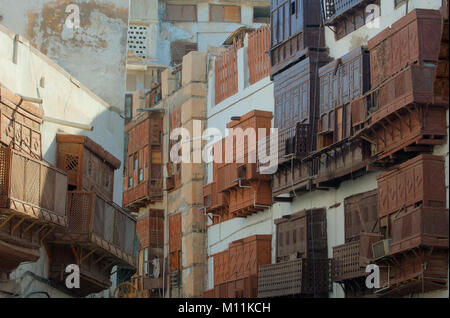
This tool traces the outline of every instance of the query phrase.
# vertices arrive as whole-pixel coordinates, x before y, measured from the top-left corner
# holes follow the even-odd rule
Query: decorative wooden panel
[[[41,159],[42,155],[41,138],[40,126],[42,122],[43,114],[43,109],[30,103],[22,101],[21,97],[14,94],[1,85],[0,90],[0,142],[6,146],[10,145],[14,149],[25,153],[37,159]]]
[[[432,247],[436,249],[444,249],[448,250],[449,244],[449,231],[448,227],[449,217],[449,213],[448,209],[442,208],[431,208],[422,206],[405,213],[397,215],[393,220],[392,225],[392,239],[389,252],[392,255],[416,248],[421,247]]]
[[[225,251],[214,255],[214,285],[216,286],[228,281],[229,277],[229,250]]]
[[[273,264],[264,265],[259,267],[258,280],[258,298],[302,295],[319,295],[326,297],[331,288],[331,260],[325,259],[303,259],[294,260]]]
[[[366,48],[359,47],[340,58],[322,67],[319,71],[321,92],[320,107],[320,114],[322,115],[335,109],[336,107],[344,105],[356,98],[361,96],[370,89],[370,60],[369,52]]]
[[[422,252],[423,257],[417,257],[417,254],[407,253],[397,257],[395,264],[384,262],[380,264],[382,269],[381,278],[381,286],[384,287],[384,295],[388,297],[400,297],[416,293],[424,293],[436,290],[444,290],[447,288],[448,272],[448,250],[444,250],[440,249],[425,253]]]
[[[441,32],[441,41],[439,54],[436,75],[433,85],[433,91],[435,95],[440,96],[444,100],[449,100],[449,80],[450,72],[448,43],[449,45],[449,11],[448,0],[442,0],[441,14],[443,19],[443,22]]]
[[[379,233],[378,210],[378,191],[376,188],[375,190],[350,196],[344,199],[345,230],[345,241],[349,242],[354,240],[358,240],[361,232],[372,233]]]
[[[144,217],[137,220],[136,226],[136,230],[138,238],[140,244],[140,248],[155,247],[163,247],[164,241],[164,210],[155,210],[151,209],[148,215]]]
[[[309,163],[296,160],[293,160],[291,164],[279,165],[277,171],[272,178],[272,192],[273,196],[278,196],[285,193],[300,189],[305,189],[309,185],[309,181],[310,171]]]
[[[369,51],[361,47],[352,51],[341,58],[326,65],[319,70],[320,82],[320,113],[319,132],[326,133],[332,133],[334,142],[339,141],[351,135],[351,109],[348,104],[354,99],[360,97],[370,89],[370,76]]]
[[[352,112],[352,125],[355,132],[362,131],[375,124],[386,117],[393,116],[403,108],[412,104],[431,104],[437,106],[448,106],[448,100],[442,100],[439,96],[435,96],[432,90],[432,85],[436,70],[435,66],[428,66],[412,65],[389,79],[373,91],[369,92],[364,96],[353,100],[351,104]]]
[[[250,84],[253,84],[266,77],[269,76],[270,70],[270,61],[266,53],[270,48],[270,27],[264,26],[248,35],[248,58],[250,78]]]
[[[223,163],[215,165],[214,171],[217,173],[217,191],[225,194],[225,197],[218,199],[212,199],[211,203],[220,201],[228,203],[228,209],[227,213],[232,217],[245,217],[262,210],[263,206],[270,206],[272,203],[272,198],[270,180],[270,176],[258,173],[255,155],[253,163],[249,159],[249,155],[258,151],[258,141],[270,133],[272,113],[264,111],[255,110],[244,115],[240,119],[228,123],[227,128],[230,129],[230,133],[222,143],[222,155],[224,160],[231,161],[225,158],[225,153],[233,155],[232,163]],[[239,133],[240,129],[247,135],[247,128],[256,133],[251,134],[246,137]],[[233,148],[232,150],[227,149],[232,142]],[[261,134],[261,130],[265,130],[265,134]],[[245,183],[246,187],[242,187]]]
[[[305,55],[305,49],[312,48],[321,48],[325,47],[324,35],[323,30],[318,27],[321,21],[320,12],[320,1],[304,0],[293,1],[289,0],[284,0],[276,3],[272,3],[271,10],[271,74],[273,75],[279,72],[290,64],[298,60]]]
[[[405,67],[416,62],[420,65],[424,65],[430,62],[436,63],[438,60],[441,30],[441,16],[439,11],[419,9],[415,9],[396,22],[389,28],[382,31],[377,35],[369,40],[368,44],[371,57],[371,77],[372,87],[376,87],[384,81]]]
[[[319,85],[317,73],[319,68],[330,61],[326,53],[311,53],[307,58],[279,74],[274,76],[275,107],[274,118],[274,128],[284,128],[293,127],[299,122],[306,124],[310,124],[315,120],[311,116],[315,113],[317,117],[319,113],[319,103],[320,99],[319,90]]]
[[[67,172],[68,176],[68,182],[71,189],[80,191],[84,190],[89,191],[95,191],[106,197],[107,199],[112,200],[113,196],[114,182],[114,171],[120,167],[121,162],[110,153],[86,136],[70,135],[57,134],[56,138],[57,144],[57,167]]]
[[[82,244],[88,248],[104,250],[105,252],[110,254],[116,264],[121,264],[125,266],[135,266],[134,253],[136,226],[136,220],[130,216],[117,205],[97,193],[85,191],[69,191],[67,204],[68,208],[67,219],[68,217],[68,228],[64,230],[56,230],[49,241],[55,243],[71,244],[76,243]]]
[[[24,216],[32,218],[42,222],[62,226],[66,226],[67,222],[66,205],[67,185],[67,177],[64,172],[45,163],[27,156],[10,148],[0,147],[0,179],[2,182],[0,188],[0,203],[2,208],[8,209]]]
[[[444,161],[443,157],[430,155],[421,155],[400,165],[396,168],[383,174],[378,177],[378,182],[379,216],[382,217],[403,209],[421,204],[426,207],[446,207],[445,174]]]
[[[220,56],[216,57],[215,64],[215,104],[218,104],[222,101],[238,92],[238,82],[237,59],[237,53],[238,49],[242,47],[242,43],[239,41],[232,45],[224,52]]]
[[[347,138],[340,141],[318,151],[312,154],[305,159],[309,161],[312,168],[310,174],[314,176],[313,183],[320,185],[337,186],[339,183],[347,178],[357,171],[366,169],[371,155],[369,144],[363,140],[354,139],[352,140]]]
[[[428,151],[430,146],[445,144],[446,132],[445,108],[439,107],[414,104],[409,104],[404,107],[400,111],[396,111],[389,115],[383,117],[375,123],[366,127],[356,135],[371,141],[372,145],[372,154],[380,164],[389,159],[391,155],[401,152],[405,153],[417,151]]]
[[[327,245],[326,214],[324,209],[316,209],[312,210],[305,210],[280,219],[274,220],[277,227],[276,234],[277,232],[276,244],[277,248],[276,253],[276,258],[278,262],[298,258],[309,258],[313,254],[318,258],[327,258]]]
[[[336,246],[333,247],[334,270],[333,281],[340,282],[366,276],[365,268],[373,259],[372,244],[382,239],[382,235],[378,234],[367,233],[361,232],[357,239],[342,245]]]
[[[182,221],[181,214],[177,214],[169,216],[169,250],[170,252],[181,251],[182,247]]]
[[[241,281],[257,275],[259,265],[270,264],[271,258],[271,235],[255,235],[239,240],[231,242],[228,249],[220,253],[214,255],[214,285],[217,286],[230,281],[235,286]]]
[[[150,202],[161,199],[163,183],[161,150],[162,144],[162,116],[158,115],[145,115],[129,124],[124,128],[129,134],[127,162],[125,168],[123,201],[123,205],[132,210],[137,211],[138,208],[144,206]],[[135,159],[138,161],[135,166]]]

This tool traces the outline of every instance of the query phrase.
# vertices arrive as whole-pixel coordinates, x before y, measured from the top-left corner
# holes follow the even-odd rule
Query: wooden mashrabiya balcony
[[[17,267],[23,261],[36,261],[39,257],[39,249],[43,240],[56,229],[67,226],[66,204],[67,190],[67,175],[62,171],[42,161],[32,158],[27,155],[7,147],[0,147],[0,271],[9,272]]]
[[[68,264],[77,264],[80,268],[81,288],[75,291],[78,295],[83,296],[104,290],[111,285],[109,278],[113,267],[117,265],[123,268],[135,268],[135,258],[134,258],[136,230],[136,220],[115,204],[97,193],[89,191],[69,191],[67,196],[68,224],[67,229],[54,232],[49,240],[50,268],[50,279],[64,284],[66,274],[65,269]]]

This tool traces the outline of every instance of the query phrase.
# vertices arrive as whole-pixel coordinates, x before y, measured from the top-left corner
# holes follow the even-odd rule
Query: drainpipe
[[[168,248],[168,237],[169,233],[168,222],[168,200],[169,192],[166,186],[166,202],[164,222],[164,232],[165,230],[164,241],[167,240],[167,245],[165,241],[164,243],[163,256],[163,298],[166,298],[166,292],[165,288],[166,284],[166,266],[168,269],[169,263],[169,255],[167,248]],[[165,167],[170,161],[170,151],[169,147],[170,141],[170,105],[168,102],[167,109],[167,133],[166,137],[167,147],[167,161]],[[165,262],[167,257],[167,263]]]

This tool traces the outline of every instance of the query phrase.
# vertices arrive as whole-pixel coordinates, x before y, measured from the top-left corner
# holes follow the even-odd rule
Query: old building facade
[[[0,174],[0,296],[23,297],[39,293],[55,297],[109,296],[155,298],[179,297],[260,298],[285,297],[448,297],[448,0],[367,0],[361,1],[317,0],[182,1],[132,0],[129,7],[119,0],[98,2],[95,8],[83,1],[74,2],[82,12],[79,29],[76,18],[67,25],[65,1],[40,1],[12,12],[0,5],[1,21],[14,32],[0,25],[0,131],[1,135]],[[80,267],[82,289],[70,290],[65,283],[67,263]],[[380,284],[368,285],[366,268],[372,269]],[[50,24],[37,18],[55,12]],[[75,68],[76,58],[83,60],[83,67]],[[14,19],[20,11],[26,24]],[[241,129],[246,137],[235,134]]]
[[[247,49],[237,48],[237,61],[228,67],[237,69],[236,86],[223,84],[222,69],[210,68],[207,125],[224,130],[233,127],[236,120],[245,120],[253,110],[267,110],[273,113],[272,127],[278,128],[278,167],[271,177],[272,203],[259,204],[254,200],[246,210],[238,211],[232,205],[233,199],[245,205],[245,190],[255,187],[248,175],[228,170],[233,178],[223,177],[221,165],[209,165],[203,196],[212,219],[208,228],[208,287],[204,297],[397,297],[448,297],[448,83],[442,76],[449,66],[440,47],[448,42],[448,1],[356,1],[344,5],[342,1],[275,1],[271,2],[271,27],[270,50],[270,69],[263,79],[244,88],[246,75],[251,67],[239,61],[239,52]],[[372,289],[365,287],[366,268],[371,263],[380,268],[380,287]],[[258,99],[262,91],[258,90],[265,81],[271,84],[263,90],[275,98]],[[267,238],[271,243],[271,257],[267,257]],[[235,183],[227,187],[220,186],[228,180]],[[218,99],[218,88],[227,92]]]
[[[71,3],[77,7],[67,11],[67,3],[62,1],[36,1],[30,6],[2,1],[0,8],[1,21],[0,30],[0,82],[2,173],[2,205],[1,210],[0,297],[112,297],[117,283],[133,273],[135,266],[135,234],[136,220],[120,207],[122,199],[123,113],[125,80],[126,36],[128,1],[100,1],[94,4],[81,1]],[[79,267],[80,286],[76,289],[66,285],[67,266],[72,264]],[[78,9],[80,14],[79,26],[76,18],[70,18]],[[74,25],[66,24],[68,17]]]

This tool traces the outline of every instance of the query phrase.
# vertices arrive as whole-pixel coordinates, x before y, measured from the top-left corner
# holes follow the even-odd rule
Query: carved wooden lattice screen
[[[239,41],[232,45],[221,55],[216,58],[215,65],[215,105],[238,92],[238,83],[237,60],[237,53],[238,49],[242,47],[241,41]]]

